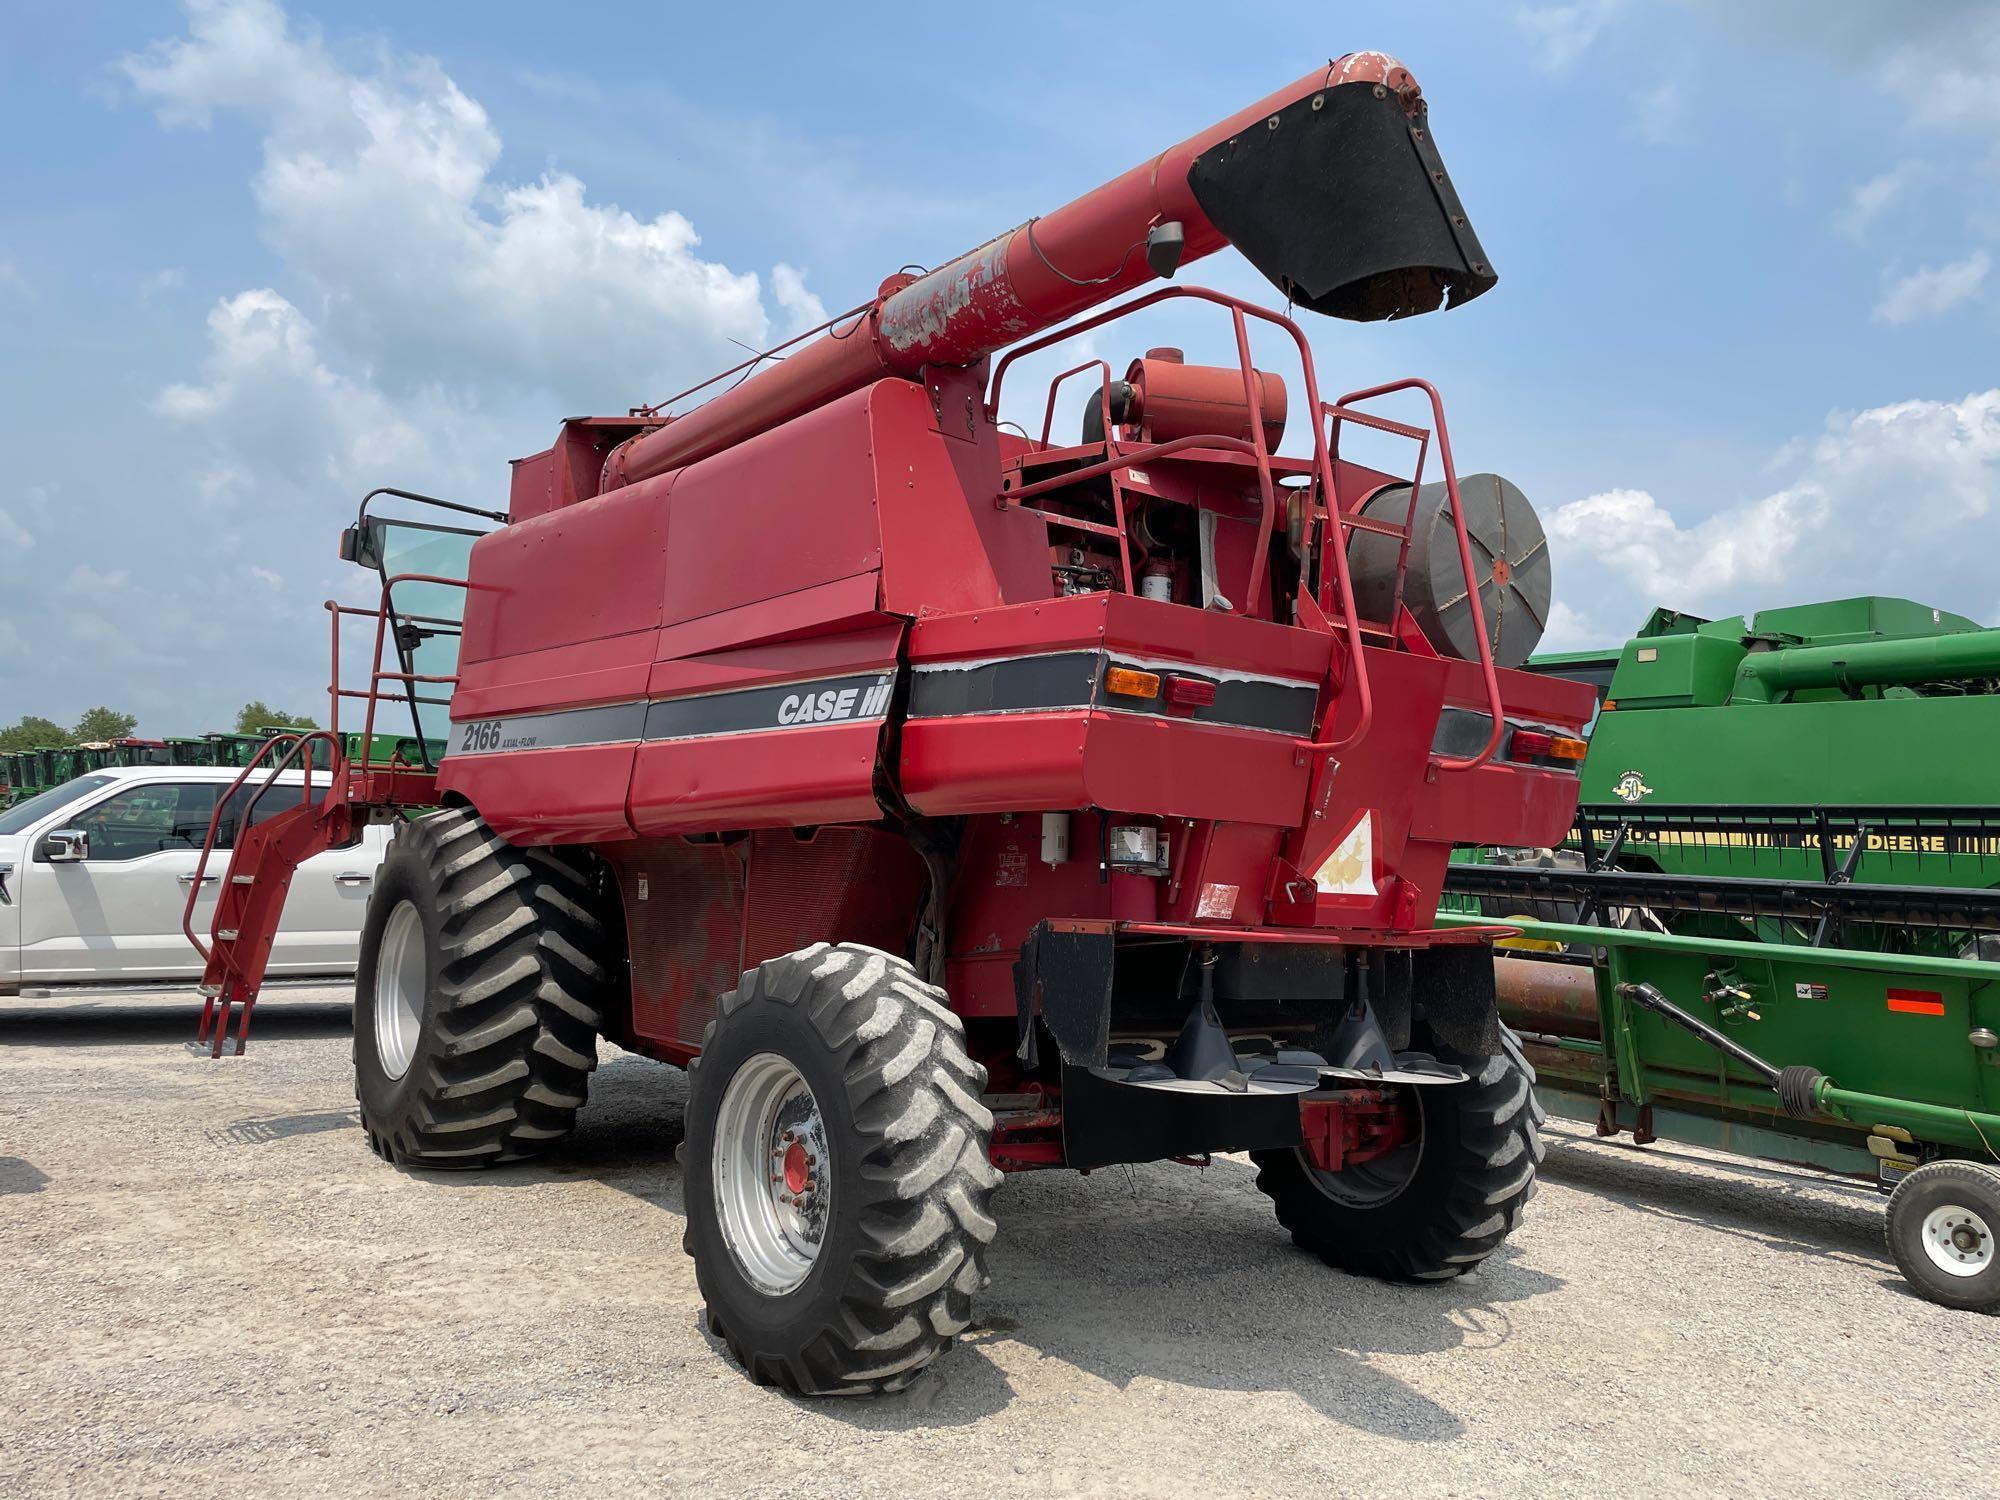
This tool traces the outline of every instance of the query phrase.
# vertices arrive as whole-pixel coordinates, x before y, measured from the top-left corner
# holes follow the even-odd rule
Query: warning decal
[[[1372,811],[1363,811],[1353,826],[1316,873],[1315,882],[1319,891],[1334,895],[1375,896],[1377,892],[1373,870]]]

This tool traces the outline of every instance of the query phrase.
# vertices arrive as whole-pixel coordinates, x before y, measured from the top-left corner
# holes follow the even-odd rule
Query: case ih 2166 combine
[[[1291,319],[1211,291],[1171,285],[1057,328],[1060,322],[1232,244],[1300,308],[1358,320],[1414,315],[1478,296],[1494,279],[1439,160],[1417,83],[1387,56],[1344,57],[1084,196],[926,274],[893,276],[872,300],[684,416],[651,409],[565,421],[552,448],[515,464],[509,509],[490,530],[414,527],[364,510],[343,551],[385,574],[370,684],[341,690],[335,611],[335,697],[383,698],[449,704],[449,747],[434,768],[337,756],[329,789],[258,823],[236,844],[210,941],[204,1038],[239,1048],[292,865],[370,819],[441,807],[403,825],[374,889],[355,1000],[355,1065],[363,1128],[383,1157],[419,1167],[478,1167],[528,1156],[563,1138],[583,1104],[599,1037],[690,1070],[684,1161],[687,1233],[711,1327],[755,1378],[809,1394],[897,1389],[968,1325],[1005,1172],[1247,1152],[1294,1239],[1338,1267],[1392,1277],[1449,1278],[1487,1257],[1516,1223],[1540,1156],[1529,1070],[1495,1015],[1489,928],[1438,929],[1433,912],[1454,844],[1552,844],[1570,822],[1590,688],[1506,669],[1532,647],[1549,582],[1534,516],[1510,485],[1456,478],[1436,393],[1410,380],[1323,403],[1309,348]],[[1155,349],[1122,371],[1085,359],[1080,431],[1031,437],[997,421],[1011,362],[1171,297],[1207,307],[1233,335],[1237,364],[1205,369]],[[1362,467],[1339,449],[1356,425],[1411,442],[1408,475]],[[1251,366],[1251,327],[1283,345],[1303,389]],[[1428,400],[1426,427],[1360,408],[1395,390]],[[470,556],[461,575],[398,561],[412,536],[430,556]],[[312,733],[267,752],[270,767],[311,756]],[[1275,453],[1289,419],[1299,457]]]

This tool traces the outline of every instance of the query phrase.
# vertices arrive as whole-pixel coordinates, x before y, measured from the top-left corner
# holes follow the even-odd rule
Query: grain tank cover
[[[1293,303],[1324,314],[1362,322],[1404,317],[1462,303],[1490,288],[1497,280],[1444,169],[1420,95],[1376,85],[1348,82],[1299,98],[1260,123],[1202,152],[1187,172],[1189,188],[1213,225]]]
[[[1480,599],[1495,663],[1504,668],[1524,664],[1543,634],[1553,594],[1545,531],[1520,488],[1496,474],[1483,473],[1460,477],[1459,488],[1474,567],[1481,582]],[[1476,661],[1479,651],[1444,482],[1423,485],[1412,523],[1408,570],[1403,600],[1427,639],[1443,654]],[[1357,605],[1366,619],[1387,623],[1393,610],[1398,538],[1357,532],[1349,548]],[[1362,505],[1362,515],[1401,527],[1409,514],[1410,490],[1407,484],[1384,487]]]

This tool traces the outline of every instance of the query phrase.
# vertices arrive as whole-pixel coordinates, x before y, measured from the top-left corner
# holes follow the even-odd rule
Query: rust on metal
[[[1602,1037],[1594,971],[1589,966],[1535,959],[1496,956],[1494,963],[1497,996],[1503,1020],[1516,1029],[1566,1037],[1596,1040]]]

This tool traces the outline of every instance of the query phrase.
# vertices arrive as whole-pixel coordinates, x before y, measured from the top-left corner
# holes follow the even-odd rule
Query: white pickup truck
[[[79,988],[197,980],[203,965],[182,931],[183,911],[212,815],[239,772],[231,767],[128,767],[92,771],[0,813],[0,993],[59,993]],[[356,844],[306,859],[292,882],[268,970],[274,978],[347,974],[356,968],[360,931],[374,877],[392,830],[380,825],[365,828]],[[195,930],[207,937],[238,819],[253,790],[248,786],[229,799],[195,907]],[[256,822],[298,803],[303,777],[284,772],[253,809]],[[314,793],[323,792],[327,777],[318,773]]]

